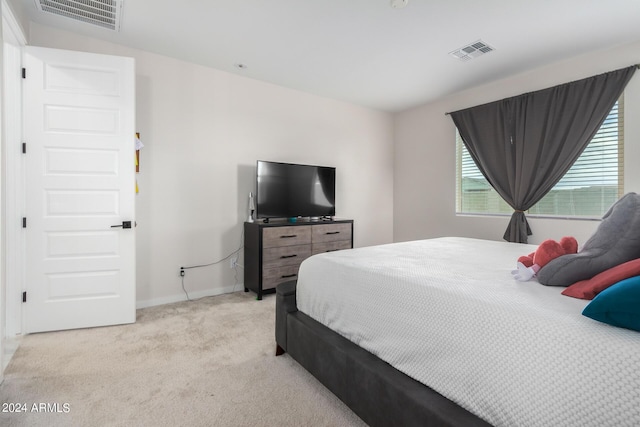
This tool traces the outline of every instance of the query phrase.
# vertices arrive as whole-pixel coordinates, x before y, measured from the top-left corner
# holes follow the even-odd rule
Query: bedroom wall
[[[455,215],[455,128],[451,119],[445,113],[560,84],[640,63],[640,43],[634,44],[581,56],[458,93],[435,102],[396,114],[395,121],[394,240],[400,241],[449,235],[501,240],[508,223],[508,217]],[[640,89],[640,69],[628,85],[625,94],[625,192],[640,192],[640,169],[636,166],[640,155]],[[549,238],[557,239],[566,235],[573,235],[583,244],[599,226],[597,221],[538,218],[528,217],[533,234],[529,239],[530,243],[538,243]],[[460,66],[473,67],[473,61]],[[489,55],[477,61],[491,60]]]
[[[30,45],[134,57],[136,61],[137,129],[145,146],[141,153],[139,184],[140,192],[137,196],[137,294],[138,307],[185,299],[178,274],[180,266],[210,263],[223,257],[240,247],[242,224],[246,218],[247,198],[254,185],[255,164],[257,159],[327,165],[337,167],[337,217],[354,218],[354,245],[363,246],[392,242],[393,238],[393,121],[392,115],[246,78],[241,76],[31,23]],[[243,271],[238,268],[237,277],[227,261],[216,266],[187,271],[185,286],[191,298],[242,289]]]

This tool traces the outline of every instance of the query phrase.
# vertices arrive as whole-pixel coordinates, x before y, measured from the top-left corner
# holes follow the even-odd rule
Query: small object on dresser
[[[255,201],[252,192],[249,192],[248,207],[248,217],[247,222],[251,223],[254,222],[253,216],[255,211]]]

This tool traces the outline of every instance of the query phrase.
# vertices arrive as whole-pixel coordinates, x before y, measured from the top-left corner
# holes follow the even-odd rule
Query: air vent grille
[[[37,8],[43,12],[55,14],[87,23],[116,31],[119,31],[122,11],[122,4],[124,0],[35,0]]]
[[[486,43],[480,40],[455,50],[449,53],[452,56],[462,61],[468,61],[484,54],[491,52],[495,49]]]

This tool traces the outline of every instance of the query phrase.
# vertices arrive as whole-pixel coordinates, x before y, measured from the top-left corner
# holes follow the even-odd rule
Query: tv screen
[[[330,167],[283,163],[264,161],[257,161],[256,208],[256,218],[322,217],[335,215],[335,167]]]

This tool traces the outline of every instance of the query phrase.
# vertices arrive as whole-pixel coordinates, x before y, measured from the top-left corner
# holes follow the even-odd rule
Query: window
[[[526,213],[530,215],[593,218],[602,216],[616,200],[623,196],[623,160],[624,156],[623,145],[623,97],[614,106],[597,133],[580,156],[556,186]],[[457,151],[457,213],[502,214],[511,214],[513,210],[488,183],[476,166],[456,131]]]

